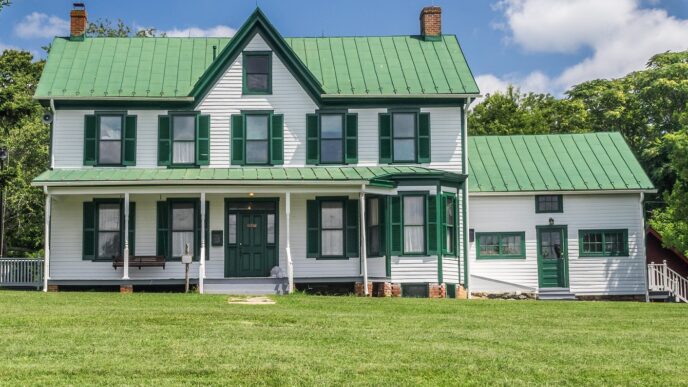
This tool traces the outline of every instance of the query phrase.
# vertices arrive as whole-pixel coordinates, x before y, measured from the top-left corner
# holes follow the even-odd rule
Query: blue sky
[[[155,0],[92,0],[85,1],[90,21],[100,18],[121,19],[133,27],[154,27],[171,35],[227,35],[240,26],[257,3],[284,36],[337,36],[417,34],[419,29],[418,15],[422,7],[433,4],[441,6],[443,11],[443,32],[457,35],[483,93],[505,88],[508,83],[513,83],[525,90],[560,94],[571,85],[588,79],[616,77],[641,68],[652,54],[670,50],[688,50],[688,0],[374,0],[319,1],[311,0]],[[44,56],[40,47],[50,42],[51,36],[68,34],[68,17],[72,2],[61,0],[12,0],[12,4],[0,12],[0,48],[23,48]]]

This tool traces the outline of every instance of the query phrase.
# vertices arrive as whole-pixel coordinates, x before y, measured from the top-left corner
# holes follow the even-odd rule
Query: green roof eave
[[[206,168],[169,169],[165,168],[131,168],[121,167],[109,168],[101,167],[77,169],[57,169],[45,171],[33,180],[32,186],[75,186],[120,185],[221,184],[273,184],[324,183],[356,185],[361,184],[391,188],[395,187],[398,181],[412,178],[417,180],[428,179],[456,182],[465,180],[465,176],[422,167],[404,166],[386,166],[382,167],[295,167],[289,168],[277,167]]]

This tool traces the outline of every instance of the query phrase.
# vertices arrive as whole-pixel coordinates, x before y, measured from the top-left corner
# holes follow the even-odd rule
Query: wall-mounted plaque
[[[211,231],[211,244],[213,247],[222,246],[223,244],[223,232],[220,230],[215,230]]]

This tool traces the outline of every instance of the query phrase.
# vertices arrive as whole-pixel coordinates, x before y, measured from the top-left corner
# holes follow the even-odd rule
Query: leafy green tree
[[[545,134],[550,133],[572,133],[589,131],[587,112],[582,102],[556,98],[549,94],[529,93],[522,93],[517,89],[510,85],[504,93],[498,92],[486,96],[484,100],[469,112],[469,135]]]
[[[90,22],[86,30],[86,35],[93,37],[128,37],[132,36],[132,28],[119,19],[114,23],[108,19],[99,19],[94,22]],[[133,33],[133,36],[140,37],[153,37],[158,36],[165,37],[165,33],[158,34],[156,28],[143,28]]]
[[[9,157],[0,177],[6,186],[5,211],[5,245],[2,250],[13,255],[22,254],[40,249],[43,238],[43,195],[40,190],[30,186],[31,180],[48,167],[49,127],[40,121],[44,108],[32,98],[44,65],[43,61],[34,62],[31,54],[23,51],[7,50],[0,55],[0,143],[8,149]]]

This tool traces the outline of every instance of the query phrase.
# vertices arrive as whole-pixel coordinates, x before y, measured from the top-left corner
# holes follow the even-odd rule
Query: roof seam
[[[394,50],[396,55],[396,58],[399,64],[399,69],[402,76],[403,77],[407,92],[410,92],[410,87],[408,83],[408,80],[404,71],[400,56],[399,57],[399,52],[396,45],[396,43],[393,38],[392,41],[392,45],[394,46]],[[383,48],[383,54],[386,58],[386,54]],[[393,93],[398,94],[396,88],[395,89]]]
[[[481,152],[473,152],[478,155],[478,159],[480,163],[482,166],[483,171],[485,171],[485,175],[492,190],[496,190],[495,184],[494,183],[488,172],[488,170],[484,162],[483,163]],[[476,151],[477,149],[477,142],[473,143],[476,145]]]
[[[461,84],[462,89],[466,91],[466,87],[462,79],[459,71],[456,64],[456,61],[452,60],[451,62],[457,77],[457,78]],[[443,38],[443,42],[447,51],[451,57],[451,52],[447,44],[447,40]],[[459,44],[459,48],[461,51],[461,48]],[[458,39],[457,42],[458,44]]]
[[[621,180],[622,184],[628,188],[629,186],[628,184],[623,177],[616,165],[611,159],[607,153],[607,156],[610,160],[612,166]],[[604,145],[601,142],[598,136],[594,136],[594,138],[602,149],[604,149]],[[613,181],[612,183],[612,187],[614,185]],[[610,181],[611,183],[611,179],[610,177]]]
[[[369,91],[365,75],[365,71],[364,71],[362,62],[356,39],[354,37],[353,42],[356,49],[356,54],[361,72],[362,77],[365,90],[365,92],[367,95]]]
[[[516,151],[516,147],[514,144],[513,138],[509,137],[507,137],[508,140],[516,152],[515,153],[521,165],[526,173],[524,173],[529,183],[530,187],[534,187],[535,185],[532,180],[530,176],[527,172],[524,165],[524,161],[522,158],[520,153]]]
[[[554,147],[549,136],[543,136],[544,140],[548,143],[551,149],[551,150],[560,166],[566,177],[566,180],[568,180],[569,186],[574,187],[576,187],[575,186],[572,181],[558,154],[554,149]],[[560,186],[561,188],[561,183]]]
[[[584,162],[588,169],[591,173],[590,174],[593,178],[595,181],[598,188],[602,188],[602,185],[597,178],[593,172],[591,167],[587,160],[583,155],[583,153],[580,148],[580,147],[573,137],[571,137],[571,140],[581,156],[581,158]]]
[[[599,165],[603,170],[602,171],[613,188],[613,184],[614,185],[611,179],[604,170],[603,166],[599,158],[596,153],[593,150],[589,140],[588,141],[587,135],[583,135],[583,141],[585,141],[590,149],[590,151]]]
[[[540,170],[540,168],[538,168],[538,163],[536,163],[531,151],[527,143],[524,141],[525,148],[529,155],[530,159],[535,167],[536,172],[537,171],[538,175],[543,183],[544,186],[547,190],[549,188],[547,183]]]
[[[635,173],[632,172],[633,170],[626,160],[623,156],[616,142],[612,138],[611,134],[607,134],[608,137],[614,146],[621,159],[628,169],[631,175],[636,182],[638,186],[642,186],[642,183],[638,179],[635,174]]]

